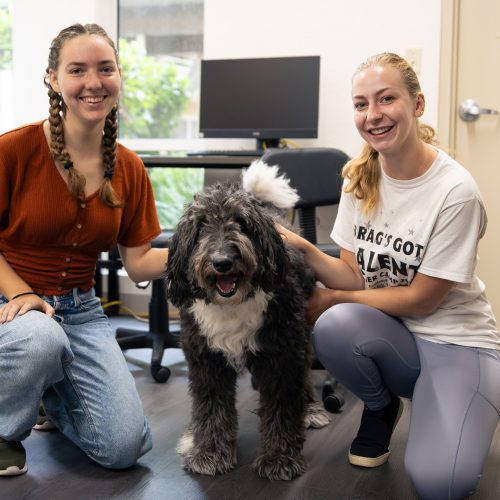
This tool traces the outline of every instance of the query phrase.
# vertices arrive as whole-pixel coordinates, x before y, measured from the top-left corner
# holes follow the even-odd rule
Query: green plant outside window
[[[124,139],[181,139],[187,124],[197,112],[198,67],[202,52],[203,0],[194,2],[183,0],[160,0],[139,2],[134,0],[119,1],[119,36],[118,49],[123,81],[123,87],[120,101],[119,136]],[[147,168],[153,186],[159,220],[163,229],[174,229],[187,203],[192,200],[194,194],[204,187],[204,171],[200,168]],[[156,155],[157,151],[142,149],[146,153]],[[178,24],[170,21],[175,18]],[[164,26],[160,31],[158,25]]]
[[[0,70],[5,69],[11,69],[12,65],[12,15],[8,6],[0,6]]]
[[[155,194],[157,212],[161,227],[164,229],[175,229],[177,223],[183,212],[185,205],[193,199],[193,195],[202,189],[204,180],[204,173],[203,169],[197,168],[149,168],[148,170]]]

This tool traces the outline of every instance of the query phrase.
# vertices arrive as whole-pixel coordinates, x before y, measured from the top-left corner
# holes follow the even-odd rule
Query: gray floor
[[[257,407],[257,393],[252,390],[248,374],[239,380],[238,407],[240,418],[238,445],[238,468],[224,476],[210,477],[186,474],[181,468],[175,445],[189,417],[190,402],[187,393],[187,370],[181,351],[172,348],[166,352],[164,363],[172,369],[172,376],[166,384],[155,383],[142,363],[149,359],[150,350],[129,351],[127,355],[140,394],[153,431],[155,447],[136,466],[126,471],[110,471],[97,466],[58,432],[44,433],[34,431],[24,444],[27,450],[29,471],[23,476],[0,479],[0,500],[76,500],[85,499],[200,500],[205,499],[226,500],[317,500],[336,499],[369,500],[414,499],[418,498],[404,470],[403,457],[409,418],[409,402],[405,402],[405,411],[393,437],[390,462],[374,470],[367,470],[350,466],[345,456],[359,422],[361,405],[350,393],[346,393],[346,402],[342,412],[333,416],[333,421],[327,428],[308,431],[304,452],[309,465],[308,471],[301,477],[291,482],[273,482],[257,477],[250,467],[259,447],[258,419],[253,410]],[[497,431],[478,491],[471,499],[491,500],[500,498],[499,468],[500,464],[500,431]],[[324,374],[315,370],[314,376],[319,388]]]

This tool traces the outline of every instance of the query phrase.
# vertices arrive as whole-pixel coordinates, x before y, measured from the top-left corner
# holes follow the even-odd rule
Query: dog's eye
[[[239,225],[241,230],[243,231],[247,231],[248,229],[248,225],[246,220],[242,217],[236,217],[235,220],[235,222]]]

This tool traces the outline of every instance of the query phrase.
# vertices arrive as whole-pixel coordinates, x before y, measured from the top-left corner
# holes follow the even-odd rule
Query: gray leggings
[[[477,486],[499,418],[500,406],[500,351],[434,343],[415,337],[400,320],[367,306],[358,304],[338,304],[323,313],[316,323],[313,334],[313,341],[317,356],[327,370],[342,384],[362,400],[372,410],[381,408],[389,402],[389,391],[412,400],[411,422],[405,457],[405,467],[422,499],[461,499],[473,493]]]

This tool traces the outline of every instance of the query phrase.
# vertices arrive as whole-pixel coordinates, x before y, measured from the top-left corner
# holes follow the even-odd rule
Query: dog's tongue
[[[228,292],[232,290],[235,286],[236,280],[237,279],[228,277],[229,278],[219,278],[217,281],[217,287],[223,292]]]

